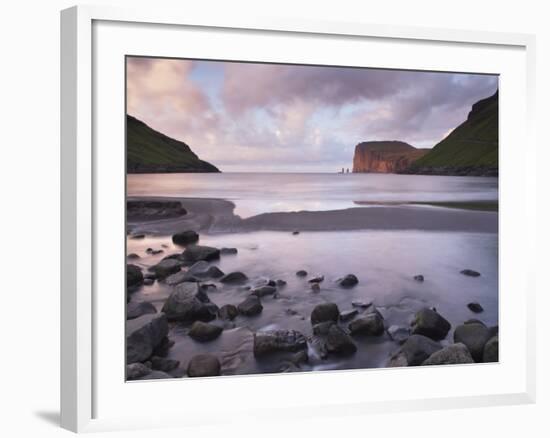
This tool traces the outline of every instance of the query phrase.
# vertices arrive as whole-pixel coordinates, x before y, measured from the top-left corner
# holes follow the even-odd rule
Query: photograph
[[[126,271],[125,309],[126,381],[138,380],[377,369],[440,365],[473,366],[499,362],[499,75],[474,72],[406,70],[356,66],[293,64],[126,55],[125,62],[125,123],[126,236],[125,260],[111,260]]]

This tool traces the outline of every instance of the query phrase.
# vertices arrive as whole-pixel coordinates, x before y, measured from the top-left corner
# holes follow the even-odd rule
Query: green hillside
[[[407,152],[416,150],[417,149],[407,143],[400,141],[371,141],[359,143],[356,147],[356,150],[363,152],[369,151],[370,152]]]
[[[169,137],[153,129],[134,117],[127,115],[126,119],[127,127],[127,173],[168,173],[201,172],[220,172],[217,168],[211,164],[199,159],[187,144]]]
[[[498,174],[498,91],[493,95],[479,101],[473,105],[466,121],[453,130],[449,135],[440,142],[428,153],[414,162],[409,169],[410,173],[471,174],[480,174],[487,175]]]

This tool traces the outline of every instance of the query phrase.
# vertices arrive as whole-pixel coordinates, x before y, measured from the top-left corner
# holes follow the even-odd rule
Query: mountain
[[[409,144],[399,141],[369,141],[360,143],[356,146],[353,161],[353,173],[360,173],[368,172],[381,173],[396,173],[406,169],[416,160],[426,154],[428,150],[415,148]]]
[[[174,173],[197,172],[220,172],[216,167],[209,163],[200,159],[190,148],[187,144],[169,137],[151,128],[141,121],[128,114],[126,118],[127,128],[127,173]]]
[[[456,175],[479,175],[494,176],[498,175],[498,90],[494,95],[476,102],[473,106],[466,120],[441,141],[428,153],[416,161],[402,173]]]

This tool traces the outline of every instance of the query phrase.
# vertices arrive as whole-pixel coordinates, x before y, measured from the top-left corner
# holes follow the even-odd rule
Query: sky
[[[333,172],[343,168],[351,167],[355,145],[363,141],[382,140],[401,140],[419,148],[431,148],[466,119],[473,103],[494,93],[498,85],[498,77],[489,75],[338,67],[127,57],[127,112],[156,130],[186,143],[201,159],[211,162],[223,171],[310,171]]]

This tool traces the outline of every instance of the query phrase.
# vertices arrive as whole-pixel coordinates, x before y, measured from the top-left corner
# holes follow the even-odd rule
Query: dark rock
[[[481,320],[473,318],[471,318],[464,322],[464,324],[480,324],[484,326],[487,326]]]
[[[246,316],[253,316],[258,314],[262,312],[263,307],[259,298],[254,295],[250,295],[242,302],[237,306],[239,313]]]
[[[188,364],[187,373],[188,377],[203,377],[216,376],[220,375],[221,370],[221,366],[219,360],[215,355],[211,354],[200,354],[193,357]]]
[[[470,302],[472,303],[468,303],[467,306],[471,311],[475,313],[479,313],[483,312],[484,309],[483,308],[479,303],[475,302]]]
[[[294,235],[297,235],[301,233],[297,230],[295,230],[291,233]]]
[[[238,253],[238,252],[237,248],[221,248],[220,250],[220,254],[223,255],[233,255]]]
[[[461,274],[472,277],[479,277],[481,274],[479,272],[469,269],[465,269],[459,272],[461,273]]]
[[[158,312],[152,303],[148,302],[131,302],[127,304],[126,315],[126,319],[131,320],[129,319],[134,319],[146,314],[153,314]]]
[[[135,380],[147,375],[151,372],[151,368],[139,362],[126,365],[126,378],[128,381]]]
[[[211,341],[219,337],[223,330],[223,328],[219,326],[200,321],[195,321],[191,327],[189,332],[189,336],[195,340],[201,342],[206,342]]]
[[[407,327],[403,327],[395,325],[391,325],[387,330],[387,332],[390,338],[394,341],[400,344],[404,343],[407,340],[411,333],[410,334],[410,329]]]
[[[358,313],[358,311],[354,309],[353,310],[349,310],[341,312],[339,316],[340,321],[344,322],[349,321],[355,317]]]
[[[415,278],[413,279],[419,282],[423,282],[424,280],[424,276],[422,275],[416,275],[412,278]]]
[[[281,279],[277,279],[276,282],[276,286],[279,287],[283,287],[287,285],[287,282],[286,281]]]
[[[450,323],[435,311],[427,308],[424,308],[416,313],[413,323],[412,332],[414,334],[426,336],[435,340],[440,340],[445,338],[451,327]]]
[[[181,267],[181,263],[177,260],[173,259],[164,259],[157,264],[149,268],[155,274],[158,279],[163,279],[175,273],[180,271]]]
[[[168,353],[175,343],[175,342],[167,337],[164,337],[161,341],[159,345],[154,349],[153,354],[154,356],[163,357],[167,356]]]
[[[194,245],[189,245],[186,249],[182,254],[182,260],[188,262],[207,261],[211,261],[219,259],[220,255],[220,250],[216,248],[206,246]]]
[[[184,282],[176,286],[175,289],[164,304],[162,311],[164,312],[169,320],[184,322],[193,322],[198,320],[203,321],[209,321],[215,318],[217,313],[217,306],[210,302],[206,293],[200,289],[197,283]]]
[[[320,323],[313,325],[313,334],[317,336],[327,336],[330,328],[334,323],[335,322],[330,320],[328,321],[320,322]]]
[[[222,306],[219,310],[219,315],[220,319],[228,320],[232,320],[237,317],[238,313],[239,313],[237,307],[231,304],[227,304]]]
[[[148,286],[154,284],[154,282],[155,280],[151,278],[144,278],[143,284]]]
[[[304,277],[308,275],[307,271],[303,270],[300,270],[296,272],[296,276],[300,277]]]
[[[154,220],[172,218],[183,216],[187,213],[186,209],[182,207],[181,203],[178,201],[165,201],[143,200],[128,200],[126,203],[126,212],[128,220]]]
[[[307,343],[305,337],[299,332],[295,330],[272,330],[274,331],[256,332],[254,335],[254,344],[253,349],[255,357],[259,357],[279,352],[295,352],[307,349]]]
[[[309,358],[308,355],[307,350],[301,350],[294,354],[290,360],[294,365],[299,366],[301,365],[309,362]]]
[[[166,285],[174,286],[181,283],[186,282],[196,282],[197,280],[194,276],[187,271],[181,271],[167,277],[165,280]]]
[[[490,338],[485,345],[482,357],[483,362],[499,362],[499,342],[498,335]]]
[[[144,279],[147,279],[156,280],[157,278],[155,274],[150,272],[146,272],[144,275]]]
[[[387,367],[406,366],[415,366],[420,365],[434,353],[442,348],[440,344],[427,337],[417,334],[413,334],[406,340],[399,351],[391,357]]]
[[[364,316],[356,319],[350,323],[348,327],[352,335],[366,335],[379,336],[384,333],[384,323],[382,318],[379,313],[372,312]]]
[[[491,338],[491,334],[489,330],[486,326],[481,324],[472,323],[470,324],[465,324],[457,326],[454,332],[454,343],[463,343],[469,350],[475,362],[479,362],[482,360],[484,348],[487,341]]]
[[[315,293],[319,293],[321,289],[320,284],[318,283],[312,283],[311,286],[311,290]]]
[[[126,326],[126,359],[128,364],[136,362],[141,362],[147,360],[152,354],[155,348],[160,344],[162,340],[168,333],[168,323],[165,315],[147,314],[131,320],[127,321]]]
[[[332,324],[329,329],[326,337],[325,344],[326,350],[329,354],[333,354],[337,355],[344,356],[350,355],[356,352],[357,348],[350,336],[340,327],[336,324]]]
[[[199,234],[192,230],[188,230],[181,232],[177,233],[172,236],[172,242],[177,245],[184,246],[197,243],[199,239]]]
[[[372,302],[354,301],[352,303],[353,308],[354,307],[359,308],[366,309],[372,306],[373,303]]]
[[[127,287],[133,287],[138,286],[142,284],[144,279],[143,274],[141,270],[138,266],[131,264],[127,264],[126,277]]]
[[[249,278],[243,273],[238,271],[236,272],[232,272],[227,274],[222,277],[218,280],[222,283],[234,284],[238,284],[246,282]]]
[[[251,294],[261,298],[261,297],[269,295],[274,295],[277,291],[275,287],[267,285],[259,287],[258,287],[251,290]]]
[[[133,260],[140,259],[140,256],[137,254],[135,253],[131,253],[127,255],[127,259],[129,260]]]
[[[320,283],[324,281],[324,276],[316,276],[308,280],[310,284],[311,283]]]
[[[323,322],[330,321],[337,322],[340,314],[339,310],[337,305],[333,303],[323,303],[317,305],[313,310],[311,314],[311,324],[314,325]]]
[[[171,371],[175,369],[180,365],[180,361],[157,356],[153,356],[151,359],[151,363],[152,369],[160,371],[167,372]]]
[[[455,343],[435,352],[427,359],[421,365],[436,365],[459,364],[465,364],[474,363],[471,355],[467,347],[461,343]]]
[[[499,332],[499,327],[497,324],[496,326],[492,326],[488,329],[490,330],[491,337],[498,336]]]
[[[337,281],[340,286],[345,288],[349,288],[354,286],[358,284],[358,280],[356,276],[353,274],[349,274],[342,278]]]
[[[224,272],[220,270],[217,266],[210,266],[204,273],[204,276],[210,278],[219,278],[225,276]],[[202,276],[203,274],[201,273],[202,274],[198,276]]]

